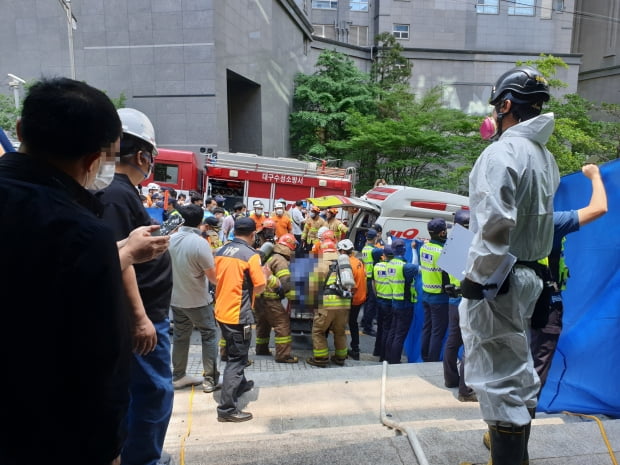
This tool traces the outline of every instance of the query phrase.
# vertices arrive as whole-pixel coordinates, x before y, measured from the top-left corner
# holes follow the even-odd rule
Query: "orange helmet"
[[[337,252],[337,245],[335,241],[331,240],[328,240],[321,243],[320,250],[321,253],[332,252]]]
[[[329,229],[325,231],[324,231],[321,238],[322,241],[335,241],[335,236],[334,231],[333,231]]]
[[[293,234],[287,233],[278,238],[277,244],[280,244],[288,247],[290,250],[295,251],[296,248],[298,243],[296,239]]]
[[[330,208],[326,210],[328,212],[335,216],[338,214],[338,208]]]
[[[318,213],[320,213],[321,209],[317,206],[314,205],[312,206],[310,211]]]
[[[273,220],[268,218],[269,219],[265,219],[262,224],[264,230],[265,229],[275,229],[276,225],[274,221]]]

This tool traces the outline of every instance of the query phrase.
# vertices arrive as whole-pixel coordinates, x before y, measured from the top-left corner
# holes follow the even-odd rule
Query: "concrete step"
[[[174,412],[166,439],[166,450],[177,458],[177,462],[189,465],[210,464],[344,464],[415,464],[419,463],[407,437],[397,430],[382,425],[380,420],[383,365],[364,365],[329,369],[313,368],[304,370],[245,373],[256,382],[254,389],[241,397],[239,407],[253,413],[254,420],[238,424],[217,422],[216,406],[219,393],[209,394],[188,390],[176,391]],[[405,427],[412,428],[430,465],[455,465],[466,459],[485,463],[489,453],[482,444],[482,435],[487,426],[481,421],[478,403],[461,403],[456,398],[456,390],[443,387],[442,363],[389,365],[385,378],[385,394],[383,404],[390,419]],[[530,448],[533,465],[600,465],[612,463],[597,423],[570,416],[540,414],[533,424]],[[604,419],[603,424],[613,449],[620,452],[620,420]]]

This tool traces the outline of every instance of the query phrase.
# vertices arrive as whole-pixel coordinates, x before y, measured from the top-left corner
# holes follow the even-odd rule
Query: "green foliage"
[[[126,104],[126,100],[127,100],[126,96],[122,91],[118,98],[111,98],[110,96],[110,99],[114,105],[116,109],[124,108]]]
[[[568,86],[568,84],[560,80],[553,77],[557,72],[557,68],[561,68],[568,69],[568,65],[561,59],[550,54],[540,54],[540,58],[536,60],[519,61],[515,62],[517,66],[528,65],[537,69],[547,80],[550,88],[564,88]]]
[[[18,118],[19,114],[19,109],[16,109],[14,99],[13,97],[9,97],[3,94],[0,94],[0,126],[11,138],[16,138],[15,129],[16,122]]]
[[[333,51],[325,51],[318,57],[317,70],[313,75],[298,74],[295,79],[295,89],[293,101],[293,112],[290,116],[290,133],[293,152],[297,154],[325,158],[329,155],[328,145],[331,141],[345,138],[344,125],[349,113],[355,111],[367,114],[376,112],[375,89],[366,73],[362,73],[346,55]]]
[[[371,77],[372,81],[377,83],[382,90],[387,91],[391,91],[402,86],[408,86],[409,79],[411,76],[413,65],[402,55],[403,49],[402,45],[398,42],[392,34],[387,31],[374,37],[377,44],[377,53],[373,61],[371,69]]]

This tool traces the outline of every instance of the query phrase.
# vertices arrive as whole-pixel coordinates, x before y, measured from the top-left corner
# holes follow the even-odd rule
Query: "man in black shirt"
[[[122,465],[156,465],[162,456],[163,444],[172,410],[173,398],[169,329],[170,325],[168,317],[172,290],[172,269],[169,252],[165,253],[152,260],[135,266],[135,277],[128,277],[124,281],[131,302],[134,338],[143,342],[143,350],[135,352],[132,365],[130,394],[131,400],[128,416],[128,436],[122,452]],[[150,218],[141,201],[136,186],[150,175],[153,165],[153,159],[157,152],[153,126],[144,114],[134,109],[125,108],[118,110],[123,126],[123,137],[121,142],[120,157],[112,183],[97,194],[104,205],[104,220],[112,227],[117,239],[124,237],[133,229],[151,223]]]

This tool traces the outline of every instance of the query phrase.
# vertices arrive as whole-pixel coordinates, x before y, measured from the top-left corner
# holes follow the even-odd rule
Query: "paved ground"
[[[455,465],[466,459],[486,463],[488,454],[481,441],[485,425],[480,419],[478,403],[461,403],[456,398],[456,390],[443,387],[442,363],[383,365],[370,355],[363,355],[360,361],[347,360],[345,367],[316,368],[305,364],[276,364],[271,357],[251,355],[255,363],[246,370],[246,376],[256,382],[255,388],[241,397],[240,407],[255,414],[253,421],[237,424],[216,422],[217,393],[206,394],[199,390],[187,389],[176,391],[174,410],[164,448],[182,465],[231,464],[287,465],[362,464]],[[533,425],[530,452],[532,465],[615,465],[620,457],[620,421],[600,416],[603,433],[596,421],[573,416],[539,414]],[[190,374],[200,374],[200,349],[197,334],[190,351]],[[308,342],[295,340],[295,354],[309,356]],[[605,442],[606,438],[615,454],[614,460]]]

